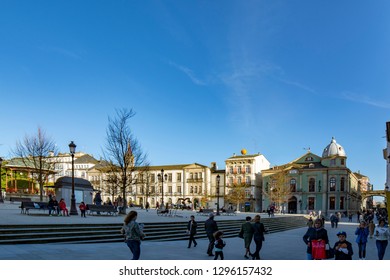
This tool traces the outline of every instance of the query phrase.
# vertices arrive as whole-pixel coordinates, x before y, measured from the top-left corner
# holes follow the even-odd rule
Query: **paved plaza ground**
[[[69,244],[44,244],[0,245],[0,259],[5,260],[129,260],[132,255],[125,243]],[[307,229],[306,227],[277,233],[267,234],[261,252],[262,260],[306,260],[306,246],[302,239]],[[146,241],[142,242],[141,249],[141,260],[206,260],[213,259],[206,254],[208,242],[206,239],[198,239],[198,246],[187,249],[187,240],[166,242]],[[20,214],[19,203],[13,203],[6,202],[0,205],[0,224],[20,224],[81,223],[122,223],[124,216],[88,216],[84,219],[79,216],[63,217],[51,217],[44,215],[26,215]],[[354,252],[353,259],[358,261],[358,250],[354,232],[359,223],[349,222],[343,219],[336,230],[326,223],[325,227],[328,231],[329,238],[332,245],[337,241],[336,233],[341,230],[347,231],[347,238],[353,245]],[[150,222],[187,221],[194,212],[188,211],[177,212],[182,217],[157,217],[155,210],[138,210],[138,222]],[[224,249],[225,260],[243,260],[244,250],[243,239],[235,238],[225,238],[227,245]],[[377,260],[377,253],[374,239],[368,239],[366,260]],[[216,222],[223,219],[243,219],[248,215],[253,216],[257,213],[241,213],[235,216],[221,216],[215,217]],[[390,248],[388,248],[385,255],[385,260],[390,260]],[[204,216],[196,216],[196,220],[203,221],[208,218]],[[262,214],[263,218],[268,216]],[[275,219],[279,218],[276,214]]]

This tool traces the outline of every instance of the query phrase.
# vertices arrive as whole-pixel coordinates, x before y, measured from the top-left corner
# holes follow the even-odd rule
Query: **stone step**
[[[121,224],[108,224],[104,225],[100,224],[54,225],[47,225],[41,225],[5,226],[0,225],[0,245],[13,244],[62,243],[85,243],[108,242],[123,242],[123,238],[120,233]],[[147,236],[146,241],[163,241],[184,240],[189,238],[185,233],[187,222],[175,222],[171,223],[146,223],[144,230]],[[269,229],[269,233],[273,233],[294,228],[307,226],[305,217],[287,217],[281,218],[261,219],[265,226]],[[226,220],[218,222],[219,229],[223,231],[226,238],[237,236],[243,220]],[[204,227],[204,222],[198,222],[197,238],[206,238]]]

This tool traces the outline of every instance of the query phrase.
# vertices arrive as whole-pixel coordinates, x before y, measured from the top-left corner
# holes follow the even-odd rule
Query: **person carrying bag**
[[[303,237],[303,241],[308,246],[306,251],[308,260],[321,259],[326,259],[326,244],[329,244],[329,238],[328,240],[327,230],[323,227],[323,223],[321,219],[316,219],[314,223],[314,228],[309,228]]]

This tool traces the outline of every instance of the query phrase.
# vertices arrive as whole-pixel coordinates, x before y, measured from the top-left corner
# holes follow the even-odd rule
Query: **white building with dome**
[[[347,166],[347,155],[343,147],[332,137],[331,141],[324,149],[321,157],[315,154],[310,150],[306,153],[298,158],[288,163],[273,167],[267,170],[262,171],[263,183],[263,211],[273,204],[289,213],[300,213],[321,212],[327,215],[337,212],[357,214],[355,213],[364,209],[362,202],[361,192],[364,188],[370,188],[369,178],[359,173],[352,172]],[[275,192],[281,189],[285,191],[277,196]],[[276,185],[284,185],[281,187]]]

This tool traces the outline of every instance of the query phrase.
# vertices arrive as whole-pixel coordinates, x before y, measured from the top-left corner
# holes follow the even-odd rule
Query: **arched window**
[[[315,180],[314,178],[310,178],[309,181],[309,192],[315,192]]]
[[[292,192],[296,192],[296,178],[295,180],[294,178],[290,180],[290,191]]]
[[[330,191],[336,191],[336,179],[333,177],[331,177],[330,180]]]

